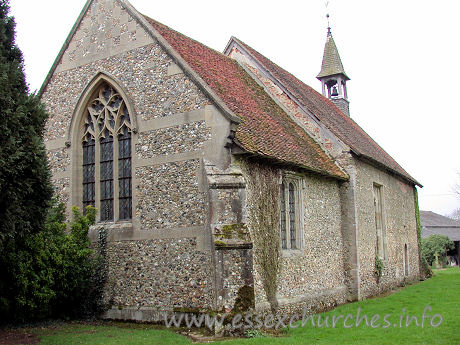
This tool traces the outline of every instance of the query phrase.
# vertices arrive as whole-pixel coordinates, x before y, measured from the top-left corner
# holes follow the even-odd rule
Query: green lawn
[[[159,329],[147,325],[143,327],[137,325],[132,328],[129,324],[125,325],[121,324],[117,325],[85,325],[71,324],[56,331],[51,334],[42,336],[40,344],[68,345],[79,344],[102,344],[138,345],[147,344],[163,344],[170,345],[193,344],[188,338],[165,329]],[[42,334],[49,333],[45,329]]]
[[[341,306],[327,313],[321,314],[322,321],[329,315],[329,327],[312,327],[310,322],[304,327],[288,330],[283,337],[270,337],[221,341],[214,344],[369,344],[460,344],[460,268],[451,268],[443,271],[437,271],[435,277],[427,281],[407,287],[396,293],[384,298],[377,298]],[[189,339],[165,329],[159,329],[149,325],[123,325],[117,324],[99,325],[70,324],[56,329],[35,330],[36,334],[41,337],[41,344],[193,344]],[[346,324],[350,326],[355,323],[358,308],[361,308],[361,315],[367,315],[370,322],[373,315],[380,315],[380,320],[373,325],[381,325],[377,328],[373,328],[362,323],[359,327],[344,328],[342,318],[333,329],[331,324],[333,316],[352,314],[353,319],[349,318]],[[433,311],[426,313],[431,316],[438,314],[442,315],[442,323],[437,327],[431,327],[429,318],[425,320],[425,324],[423,328],[415,326],[413,322],[409,327],[405,327],[406,315],[417,316],[419,323],[425,306],[431,306]],[[386,318],[388,323],[383,322],[382,318],[387,314],[392,314]],[[399,327],[401,314],[403,316],[402,327]],[[439,317],[433,320],[435,325],[440,321]],[[402,308],[406,309],[403,314]]]

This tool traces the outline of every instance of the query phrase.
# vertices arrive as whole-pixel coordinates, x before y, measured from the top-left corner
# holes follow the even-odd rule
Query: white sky
[[[460,168],[459,149],[460,109],[459,105],[460,81],[460,56],[458,15],[460,11],[460,0],[330,0],[329,9],[332,32],[346,71],[351,80],[347,83],[352,118],[403,167],[425,187],[419,191],[420,209],[447,214],[460,206],[460,201],[452,192],[452,187],[460,178],[456,175]],[[131,0],[132,5],[139,11],[219,51],[223,50],[232,35],[242,40],[314,88],[320,91],[320,83],[315,77],[320,69],[327,28],[325,0],[248,1],[184,0],[155,1],[151,0]],[[11,0],[11,14],[15,16],[17,24],[17,42],[24,55],[27,80],[32,91],[40,88],[53,62],[84,5],[87,0]]]

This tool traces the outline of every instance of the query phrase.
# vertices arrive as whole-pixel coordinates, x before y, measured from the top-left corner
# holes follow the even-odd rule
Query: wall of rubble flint
[[[303,229],[300,233],[303,237],[301,249],[287,249],[282,251],[282,265],[277,297],[281,311],[290,312],[299,312],[305,307],[311,310],[320,310],[327,306],[331,307],[345,302],[348,291],[346,287],[342,252],[343,248],[341,230],[341,208],[339,182],[309,173],[301,173],[302,184],[300,183],[303,202],[302,206],[304,210]],[[259,268],[255,263],[254,272],[255,298],[258,310],[269,307],[260,277]],[[254,248],[254,256],[257,256],[257,248]],[[280,175],[287,172],[280,170]],[[249,213],[246,217],[252,217]]]
[[[53,173],[56,190],[62,201],[69,203],[71,199],[71,150],[81,143],[67,143],[69,127],[80,97],[91,80],[100,70],[119,81],[120,86],[126,93],[137,117],[138,131],[133,138],[133,194],[133,215],[136,220],[121,241],[112,233],[107,246],[107,257],[109,264],[109,276],[106,293],[117,308],[133,307],[178,308],[212,308],[214,300],[212,263],[209,244],[205,249],[206,194],[199,185],[202,173],[201,158],[205,143],[211,139],[210,125],[205,120],[205,108],[210,102],[194,83],[176,66],[171,59],[117,1],[95,1],[84,17],[43,94],[42,98],[50,114],[45,137],[50,165]]]
[[[117,241],[109,242],[107,247],[109,267],[109,275],[108,288],[112,291],[111,296],[113,305],[120,307],[132,306],[141,307],[154,307],[160,309],[169,310],[173,308],[182,309],[194,308],[211,309],[213,302],[213,277],[211,256],[206,252],[196,251],[196,238],[184,238],[172,239],[165,238],[140,241]]]
[[[337,157],[346,162],[343,166],[353,179],[351,188],[343,188],[342,200],[348,208],[342,218],[343,244],[337,242],[339,250],[343,246],[346,261],[342,258],[345,274],[343,287],[347,286],[352,297],[364,298],[389,289],[406,281],[417,279],[419,275],[419,263],[413,187],[395,177],[360,160],[353,158],[351,154],[345,154],[347,158],[343,159],[347,148],[336,139],[331,138],[331,133],[318,125],[306,114],[302,112],[294,100],[271,80],[254,61],[234,46],[228,55],[239,61],[248,71],[264,85],[266,90],[281,104],[292,117],[300,122],[309,133],[319,141],[332,157]],[[373,183],[383,185],[388,258],[384,263],[383,275],[378,284],[374,274],[376,236],[374,214]],[[337,255],[338,251],[327,252],[324,248],[332,243],[320,236],[321,241],[316,244],[323,254],[313,259],[313,263],[318,260],[327,267],[329,257]],[[280,286],[280,300],[285,298],[285,291],[296,291],[296,281],[301,278],[294,274],[284,279],[291,282],[286,289]],[[409,276],[404,276],[404,243],[408,246]],[[298,264],[293,255],[283,259],[288,268],[285,272],[296,272],[296,267],[291,265],[290,260]],[[325,204],[317,204],[317,210],[332,200],[338,201],[329,195],[319,201]],[[329,218],[331,229],[337,229],[334,219],[338,221],[340,212]],[[306,215],[310,212],[310,205],[305,203]],[[316,286],[316,279],[321,280],[321,276],[316,276],[311,283]],[[311,219],[318,222],[321,228],[321,217]],[[321,289],[312,287],[312,291],[320,293]],[[310,228],[311,233],[315,235],[318,230]],[[337,231],[331,231],[332,238],[337,235]],[[331,204],[331,214],[337,211]],[[357,257],[350,255],[357,250]],[[355,275],[354,270],[359,270],[359,274]],[[326,305],[334,305],[330,300]],[[298,291],[300,295],[306,291]],[[306,219],[306,229],[309,221]],[[338,281],[336,276],[332,281]],[[315,272],[322,272],[321,268]]]
[[[399,285],[403,282],[417,279],[419,275],[419,262],[418,245],[415,212],[414,192],[412,187],[387,173],[362,162],[356,160],[357,181],[356,195],[358,226],[358,256],[360,271],[360,298],[371,296]],[[376,247],[375,216],[374,211],[373,188],[374,183],[380,185],[383,193],[384,224],[386,235],[387,258],[384,262],[384,269],[378,283],[374,274]],[[404,247],[407,243],[408,253],[408,267],[409,275],[405,277],[404,260]]]

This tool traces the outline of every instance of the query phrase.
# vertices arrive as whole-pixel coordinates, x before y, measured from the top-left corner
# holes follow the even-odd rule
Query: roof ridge
[[[325,99],[323,100],[327,102],[336,109],[340,116],[342,116],[345,120],[350,121],[351,124],[357,127],[372,140],[375,142],[353,119],[345,114],[329,99],[320,94],[320,93],[298,78],[293,74],[277,64],[268,58],[264,57],[277,67],[281,69],[287,73],[313,92]],[[263,56],[262,54],[253,48],[242,41],[237,39],[237,40],[248,48]],[[264,63],[255,57],[267,70],[271,70]],[[337,135],[333,129],[327,127],[334,132],[333,133]],[[284,83],[279,80],[280,83],[284,85]],[[290,88],[285,86],[288,90]],[[302,103],[304,102],[299,102]]]
[[[335,135],[341,140],[351,147],[358,155],[362,155],[383,165],[387,168],[416,184],[421,186],[405,169],[401,167],[391,155],[387,152],[360,126],[350,117],[345,114],[329,99],[325,97],[291,73],[272,61],[256,50],[241,40],[235,37],[235,41],[241,45],[248,51],[250,55],[269,71],[284,87],[296,97],[300,104],[302,104],[312,113],[319,118],[322,123]],[[334,110],[335,115],[339,116],[341,120],[345,121],[374,144],[374,148],[378,150],[389,160],[396,166],[393,168],[368,154],[352,143],[344,134],[339,132],[333,125],[333,121],[325,121],[325,116],[314,103],[313,99],[310,105],[306,104],[303,93],[305,91],[297,89],[300,87],[305,89],[314,96],[329,106],[329,108]],[[283,79],[276,75],[279,72],[267,65],[267,62],[271,64],[289,77],[290,81],[294,81],[297,85],[293,88],[291,84],[287,85]],[[309,109],[309,106],[313,106],[316,111]],[[399,167],[400,171],[397,170]]]
[[[230,109],[243,120],[236,128],[236,138],[247,152],[252,153],[296,165],[321,174],[344,180],[349,178],[325,151],[297,124],[288,115],[242,67],[235,60],[148,17],[144,17],[150,24],[171,46],[221,99],[225,102]]]

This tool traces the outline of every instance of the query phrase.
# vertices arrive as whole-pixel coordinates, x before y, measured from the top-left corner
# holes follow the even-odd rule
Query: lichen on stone
[[[222,241],[218,240],[215,240],[214,243],[216,247],[225,247],[226,245],[226,243]]]
[[[245,239],[245,234],[246,236],[249,232],[249,231],[246,224],[244,223],[233,223],[235,224],[231,224],[223,225],[221,230],[222,234],[222,238],[233,239],[231,238]]]

